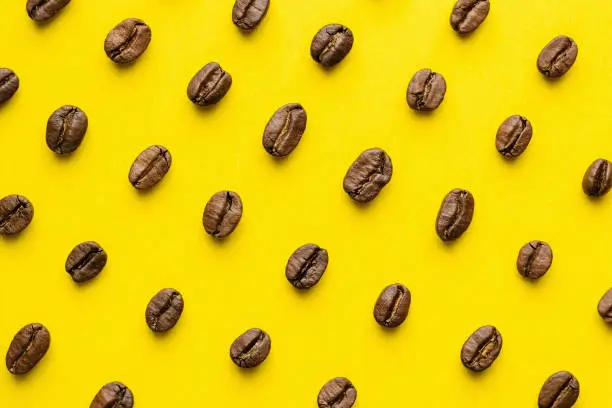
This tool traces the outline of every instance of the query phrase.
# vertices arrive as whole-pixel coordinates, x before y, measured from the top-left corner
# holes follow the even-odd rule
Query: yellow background
[[[252,35],[243,35],[231,22],[232,0],[74,0],[52,23],[40,28],[25,15],[25,0],[4,0],[0,21],[0,65],[12,68],[22,80],[18,94],[0,109],[0,196],[17,193],[27,196],[36,208],[33,223],[19,238],[0,240],[0,348],[3,354],[17,330],[29,322],[43,322],[52,333],[51,349],[34,371],[20,378],[0,369],[0,407],[86,407],[103,383],[120,379],[134,391],[136,407],[315,407],[318,389],[333,376],[348,376],[358,389],[357,407],[535,407],[542,382],[556,370],[571,370],[581,382],[578,408],[608,405],[612,372],[612,332],[595,313],[598,299],[612,284],[610,252],[612,196],[592,202],[580,190],[585,168],[597,157],[612,157],[611,68],[612,7],[605,1],[493,0],[489,17],[473,36],[461,39],[448,24],[454,0],[273,0],[266,19]],[[391,182],[370,206],[356,206],[342,190],[343,174],[361,151],[376,146],[386,149],[395,167]],[[262,130],[275,109],[289,102],[301,102],[308,112],[307,130],[298,148],[284,161],[273,160],[261,147]],[[102,47],[107,32],[126,17],[140,17],[152,27],[153,39],[147,52],[131,67],[119,68],[106,57]],[[81,147],[69,157],[57,157],[44,143],[46,119],[63,104],[79,105],[89,116],[89,129]],[[477,201],[473,222],[467,233],[453,245],[443,245],[434,232],[434,221],[443,196],[454,187],[469,188]],[[223,243],[214,242],[201,225],[202,210],[210,196],[223,188],[239,192],[244,203],[244,216],[237,230]],[[329,249],[330,264],[320,284],[307,293],[298,292],[285,280],[284,267],[291,252],[308,241]],[[328,73],[312,61],[308,49],[316,30],[334,21],[352,28],[356,42],[348,58]],[[503,351],[493,366],[481,375],[470,374],[460,363],[459,352],[466,337],[483,324],[495,324],[503,335]],[[218,61],[233,77],[233,86],[221,103],[209,110],[196,108],[186,97],[186,86],[196,71],[209,61]],[[149,193],[138,193],[126,177],[134,157],[151,144],[163,144],[172,152],[173,164],[168,176]],[[443,74],[449,87],[443,105],[431,115],[414,114],[405,103],[406,86],[416,70],[427,67]],[[177,327],[165,336],[154,335],[145,324],[144,312],[150,297],[163,287],[176,287],[185,297],[185,311]],[[74,245],[85,240],[98,240],[110,255],[107,267],[92,283],[78,287],[64,271],[64,260]],[[374,303],[383,286],[402,281],[412,291],[413,301],[407,321],[397,330],[382,330],[371,317]],[[579,45],[578,61],[561,81],[547,81],[534,66],[540,49],[557,34],[571,35]],[[260,367],[249,372],[236,368],[227,354],[234,338],[250,327],[261,327],[272,336],[272,352]],[[527,153],[511,164],[495,151],[495,130],[507,116],[518,113],[530,118],[535,132]],[[548,241],[554,250],[554,265],[545,277],[533,284],[519,276],[514,265],[519,248],[533,238]]]

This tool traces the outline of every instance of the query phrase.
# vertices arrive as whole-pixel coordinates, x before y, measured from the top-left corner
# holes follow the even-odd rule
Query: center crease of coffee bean
[[[558,401],[563,395],[568,393],[570,390],[570,385],[571,381],[575,378],[571,375],[561,387],[554,397],[553,402],[551,408],[559,406],[558,405]]]
[[[460,24],[466,21],[469,16],[469,15],[473,10],[475,8],[485,0],[481,0],[476,2],[469,7],[462,9],[465,10],[465,15],[464,19],[458,24]]]
[[[111,58],[115,58],[119,56],[126,49],[136,40],[136,36],[138,29],[143,25],[141,24],[136,24],[132,30],[130,34],[126,40],[116,48],[112,50],[111,51]]]
[[[292,113],[297,110],[299,108],[295,108],[287,112],[287,117],[286,117],[284,125],[279,134],[272,148],[272,152],[278,153],[277,150],[278,145],[283,141],[283,137],[288,133],[290,124],[292,119]]]
[[[555,68],[562,58],[571,48],[572,43],[570,41],[570,44],[566,47],[558,52],[551,60],[550,64],[546,67],[546,71],[549,73],[554,65]]]
[[[70,273],[72,273],[76,270],[78,270],[86,266],[95,256],[96,255],[102,252],[102,249],[92,248],[74,267],[70,269]]]
[[[254,338],[250,343],[248,343],[238,357],[238,359],[243,360],[247,359],[252,354],[256,351],[258,347],[257,346],[258,342],[263,341],[265,336],[263,332],[261,332],[258,337]]]
[[[497,343],[497,339],[496,336],[497,332],[494,332],[490,338],[478,349],[476,356],[470,361],[470,365],[474,365],[482,359],[487,357],[489,352],[492,351]]]
[[[534,249],[532,253],[528,258],[523,271],[524,272],[524,276],[528,276],[530,270],[533,263],[534,263],[538,253],[539,253],[541,246],[542,248],[542,243],[538,242],[535,247],[530,243],[529,242],[530,247]]]
[[[595,176],[595,185],[594,187],[598,194],[602,194],[605,189],[605,183],[606,179],[605,175],[607,171],[608,167],[608,162],[604,161],[601,166],[597,169]]]
[[[461,192],[459,198],[458,202],[457,209],[452,216],[450,220],[449,225],[444,232],[445,237],[448,237],[449,232],[454,229],[455,226],[461,221],[463,213],[465,212],[466,205],[465,204],[465,200],[467,196],[467,192]]]
[[[245,6],[244,11],[238,18],[237,23],[244,24],[248,27],[251,28],[255,28],[248,24],[247,25],[248,21],[244,21],[247,17],[248,10],[252,7],[258,11],[262,12],[265,11],[256,7],[258,5],[254,4],[257,0],[249,0],[248,4]]]
[[[77,111],[77,109],[76,108],[72,108],[67,114],[62,117],[63,121],[57,141],[53,147],[55,149],[56,149],[62,145],[64,141],[64,136],[67,130],[68,125]]]
[[[172,307],[173,301],[175,299],[178,297],[178,293],[172,293],[172,294],[169,299],[163,306],[159,311],[158,313],[154,313],[153,316],[154,317],[152,325],[156,329],[160,317]]]
[[[4,218],[0,219],[0,228],[5,226],[21,209],[24,209],[28,206],[24,205],[21,201],[18,201],[18,203]]]
[[[8,75],[1,80],[0,81],[0,88],[4,86],[17,75],[13,74],[15,73],[12,73]]]
[[[167,160],[165,156],[161,150],[160,150],[158,154],[147,166],[141,173],[138,177],[137,181],[133,184],[137,184],[141,182],[143,178],[147,176],[151,170],[151,169],[155,167],[155,164],[159,162],[161,160],[163,160],[167,162]]]
[[[351,193],[351,196],[358,196],[361,192],[367,185],[372,183],[375,177],[380,174],[384,174],[385,156],[384,152],[379,153],[379,159],[380,163],[368,174],[368,179],[361,184],[358,188]]]
[[[521,124],[521,125],[518,130],[518,132],[514,132],[513,136],[510,141],[509,144],[502,149],[501,153],[504,154],[508,153],[513,151],[515,146],[517,145],[520,140],[527,125],[527,120],[522,117],[520,118]]]
[[[203,102],[201,101],[207,102],[207,100],[206,100],[210,93],[214,91],[214,90],[220,82],[224,77],[225,73],[220,67],[217,72],[219,76],[215,83],[211,86],[209,91],[207,93],[206,90],[206,85],[208,84],[204,80],[200,86],[200,89],[198,93],[198,95],[195,101],[198,103]]]
[[[36,335],[43,329],[41,328],[36,330],[31,334],[31,335],[28,340],[28,344],[26,348],[19,355],[15,360],[12,366],[10,371],[14,371],[19,361],[24,355],[28,353],[28,352],[34,344],[34,342]]]
[[[347,384],[338,395],[335,396],[333,400],[331,400],[328,404],[328,406],[333,408],[335,405],[341,402],[346,398],[346,392],[353,387],[349,384]]]
[[[37,10],[41,7],[48,3],[51,0],[42,0],[41,2],[33,7],[30,12],[30,15],[32,15],[36,14]]]
[[[299,270],[297,275],[296,276],[293,280],[295,281],[299,281],[305,277],[310,269],[315,266],[316,266],[317,262],[317,258],[322,249],[318,248],[306,259],[306,262],[304,266]]]
[[[217,236],[220,232],[221,224],[222,224],[225,217],[230,211],[233,204],[233,201],[230,193],[228,191],[226,194],[226,202],[221,213],[219,215],[219,220],[212,235]]]
[[[398,309],[399,309],[400,303],[404,296],[404,292],[400,289],[399,289],[397,294],[394,296],[393,303],[393,308],[390,312],[385,320],[385,325],[388,325],[393,318],[396,314]]]
[[[324,55],[324,54],[328,52],[334,47],[337,40],[344,32],[344,29],[333,34],[330,40],[326,46],[321,53],[320,52],[318,59],[320,63],[322,59]]]

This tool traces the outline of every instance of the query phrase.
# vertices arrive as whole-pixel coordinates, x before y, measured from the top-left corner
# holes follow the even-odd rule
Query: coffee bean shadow
[[[269,156],[269,160],[274,163],[273,165],[278,167],[280,168],[286,166],[287,166],[289,156],[281,157],[277,157],[265,152],[265,148],[264,150],[265,154]]]
[[[312,297],[312,292],[317,289],[315,288],[319,285],[315,283],[315,286],[310,288],[311,289],[299,289],[295,287],[289,283],[287,283],[292,289],[293,293],[295,293],[300,298],[305,300]]]
[[[415,119],[416,120],[432,120],[436,111],[437,110],[429,111],[418,111],[411,108],[407,106],[407,108],[410,112],[410,117]]]
[[[29,234],[30,225],[28,227],[19,233],[12,235],[5,235],[1,236],[3,242],[9,245],[16,245],[20,240],[27,239],[27,235]],[[34,220],[31,221],[34,222]]]
[[[261,370],[261,366],[267,362],[265,361],[259,365],[253,368],[242,368],[233,363],[232,364],[234,365],[234,369],[241,377],[246,378],[251,378],[257,376],[258,374]]]
[[[215,104],[207,106],[202,106],[192,103],[194,111],[198,112],[199,115],[206,116],[213,115],[218,110],[219,106],[219,105],[223,103],[223,102],[224,97],[222,100]]]
[[[155,332],[151,330],[152,336],[155,340],[156,341],[170,341],[173,337],[177,337],[175,333],[180,322],[180,319],[178,324],[174,327],[165,332]]]
[[[482,381],[483,378],[487,371],[493,370],[493,366],[489,367],[489,368],[482,371],[473,371],[469,369],[465,368],[465,371],[467,371],[467,375],[471,380],[478,381]]]
[[[589,196],[585,194],[585,198],[593,205],[599,206],[603,205],[605,197],[599,197]]]
[[[566,76],[569,75],[569,72],[564,75],[559,77],[549,77],[542,74],[539,74],[542,76],[544,81],[549,87],[554,88],[558,87]]]

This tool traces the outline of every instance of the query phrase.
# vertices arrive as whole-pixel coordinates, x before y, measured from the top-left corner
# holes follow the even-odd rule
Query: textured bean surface
[[[5,197],[0,200],[0,235],[14,235],[24,230],[29,225],[33,218],[34,212],[33,206],[27,198],[19,195],[11,195]]]
[[[289,282],[295,287],[299,289],[308,289],[315,285],[322,277],[328,265],[328,255],[327,251],[315,244],[306,244],[297,249],[288,260],[286,268],[286,276]]]
[[[480,25],[487,17],[490,9],[490,4],[488,0],[458,0],[453,9],[450,20],[452,28],[456,31],[462,34],[469,33],[477,29]]]
[[[413,109],[419,111],[432,111],[438,108],[444,99],[446,91],[446,81],[442,75],[427,69],[422,69],[414,75],[409,84],[406,96],[407,104]]]
[[[48,330],[42,324],[34,323],[25,326],[15,335],[8,349],[6,356],[6,366],[9,372],[13,374],[24,374],[30,371],[43,358],[50,346],[50,335]]]
[[[331,67],[337,64],[345,58],[351,50],[353,45],[354,39],[352,31],[349,28],[339,24],[329,24],[320,29],[312,41],[310,50],[312,58],[323,66],[327,68]]]
[[[129,172],[128,179],[133,186],[138,189],[147,189],[152,187],[162,180],[169,170],[172,163],[172,158],[169,151],[164,146],[154,145],[141,152],[133,163]]]
[[[230,356],[233,362],[238,366],[242,368],[254,368],[263,362],[267,357],[271,348],[271,341],[269,335],[261,329],[250,329],[237,338],[232,344],[230,348]]]
[[[76,246],[69,254],[65,264],[65,269],[75,282],[82,283],[90,280],[97,276],[102,271],[106,264],[107,260],[107,253],[99,244],[93,241],[87,241]]]
[[[271,118],[266,126],[263,136],[263,145],[266,151],[273,156],[284,157],[288,155],[296,148],[302,137],[306,128],[307,118],[306,112],[300,104],[292,103],[284,106],[278,109]]]
[[[543,74],[550,77],[559,77],[568,72],[576,60],[578,53],[578,47],[574,40],[566,36],[557,36],[546,45],[538,56],[537,65],[539,71]]]
[[[523,246],[519,252],[517,260],[517,269],[522,276],[532,279],[538,279],[544,275],[548,271],[551,266],[553,258],[552,248],[546,242],[540,241],[531,241]]]
[[[612,323],[612,288],[609,288],[604,294],[601,298],[598,304],[597,308],[599,315],[603,318],[606,323]]]
[[[232,19],[235,25],[246,31],[251,31],[257,27],[263,19],[267,13],[270,1],[268,0],[236,0],[232,12]]]
[[[11,69],[7,68],[0,68],[0,105],[8,100],[15,94],[19,87],[20,82],[18,77]]]
[[[608,160],[602,159],[598,159],[592,163],[587,170],[584,175],[582,183],[582,187],[585,194],[592,197],[600,197],[608,193],[612,185],[612,165]]]
[[[166,332],[176,325],[182,314],[184,306],[184,301],[182,295],[175,289],[167,288],[169,289],[163,289],[152,298],[147,307],[145,314],[146,322],[150,329],[156,332]]]
[[[206,205],[203,216],[203,224],[206,232],[216,238],[223,238],[231,234],[238,225],[242,217],[243,207],[241,199],[237,193],[228,191],[221,191],[212,196]]]
[[[214,61],[205,65],[201,70],[196,73],[188,85],[187,92],[188,97],[195,105],[206,106],[217,104],[227,93],[232,85],[232,78],[230,74],[222,69],[220,65]]]
[[[394,284],[386,287],[379,296],[375,304],[374,311],[374,317],[378,324],[387,327],[396,327],[402,324],[406,320],[411,302],[411,293],[403,284]]]
[[[317,402],[319,408],[350,408],[354,405],[357,396],[357,392],[351,381],[343,377],[338,377],[331,380],[323,386],[318,395]]]
[[[108,33],[104,45],[104,49],[108,57],[113,61],[120,64],[126,64],[134,62],[137,59],[145,52],[149,45],[152,35],[150,27],[142,20],[135,18],[129,18],[120,23]]]
[[[355,160],[346,173],[343,183],[343,187],[346,193],[354,200],[361,203],[366,203],[372,201],[390,181],[393,173],[393,168],[391,160],[387,153],[381,149],[377,148],[373,148],[365,151]]]
[[[493,326],[483,326],[477,330],[467,339],[462,348],[461,353],[461,361],[465,367],[473,371],[482,371],[490,367],[497,358],[501,351],[502,345],[502,337],[498,330]]]
[[[130,389],[121,382],[111,382],[102,387],[95,396],[90,405],[90,408],[132,408],[134,404],[134,398]]]
[[[70,3],[71,0],[27,0],[26,6],[26,10],[29,17],[33,20],[37,22],[46,22],[53,18],[57,13]]]
[[[436,231],[439,237],[444,241],[453,241],[459,238],[468,228],[472,221],[475,205],[473,196],[469,191],[460,189],[454,189],[445,197],[439,211],[436,223]]]
[[[572,374],[566,371],[562,371],[556,373],[549,377],[542,387],[538,399],[538,408],[569,408],[573,406],[577,400],[580,392],[579,382]]]
[[[88,127],[88,117],[82,110],[77,107],[69,105],[65,105],[56,110],[49,118],[47,122],[46,137],[47,146],[53,151],[58,154],[70,153],[79,147],[84,137]]]
[[[528,119],[519,115],[513,115],[506,119],[499,127],[496,136],[496,147],[499,153],[508,158],[514,158],[520,156],[527,148],[531,140],[533,132],[532,125]]]

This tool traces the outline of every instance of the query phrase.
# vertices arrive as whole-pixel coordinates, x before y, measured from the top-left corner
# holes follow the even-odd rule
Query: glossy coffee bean
[[[501,351],[502,345],[502,337],[498,330],[493,326],[483,326],[477,330],[467,339],[462,348],[461,353],[461,361],[465,367],[473,371],[482,371],[490,367],[497,358]]]
[[[121,382],[111,382],[102,387],[95,396],[91,403],[89,408],[132,408],[134,404],[134,399],[131,390]]]
[[[254,368],[263,362],[267,357],[271,348],[271,341],[269,335],[261,329],[254,328],[247,331],[237,338],[232,344],[230,350],[230,356],[233,362],[238,366],[242,368]]]
[[[606,323],[612,323],[612,288],[609,288],[604,294],[599,301],[597,309],[599,314]]]
[[[50,333],[42,324],[34,323],[25,326],[15,335],[10,345],[6,355],[6,366],[9,372],[16,375],[28,373],[45,355],[50,345]]]
[[[569,408],[573,406],[577,400],[579,395],[580,389],[578,380],[570,373],[566,371],[562,371],[556,373],[549,377],[542,387],[538,399],[538,408]]]
[[[433,72],[429,69],[422,69],[414,75],[410,82],[407,90],[406,99],[409,106],[413,109],[419,111],[433,111],[441,104],[444,98],[446,90],[446,83],[444,77],[440,74]]]
[[[517,260],[517,268],[519,273],[523,276],[530,279],[538,279],[544,275],[549,269],[552,263],[553,255],[551,247],[546,242],[534,240],[524,245],[519,252]]]
[[[69,254],[65,264],[65,269],[75,282],[82,283],[90,280],[97,276],[103,269],[107,262],[107,252],[97,243],[92,241],[88,241],[77,245]]]
[[[232,78],[230,74],[222,69],[220,65],[214,61],[205,65],[201,70],[197,72],[188,85],[187,92],[188,98],[195,104],[201,106],[209,106],[218,103],[228,92],[232,84]]]
[[[33,20],[40,23],[49,21],[51,19],[61,10],[68,4],[69,4],[71,0],[28,0],[26,4],[26,10],[29,17]]]
[[[378,196],[384,186],[388,184],[391,179],[393,171],[392,163],[390,158],[384,150],[377,148],[373,148],[365,151],[355,160],[346,173],[343,183],[343,187],[346,193],[354,200],[361,203],[366,203],[371,201]]]
[[[411,293],[404,285],[397,283],[386,287],[379,296],[375,304],[374,311],[374,317],[377,323],[386,327],[396,327],[402,324],[405,320],[408,314],[411,301]]]
[[[242,201],[237,193],[228,191],[221,191],[212,196],[206,205],[203,215],[203,224],[206,232],[216,238],[224,238],[234,231],[241,219],[243,210]]]
[[[252,31],[258,26],[265,16],[269,7],[269,0],[236,0],[232,12],[232,19],[235,25],[241,29],[247,31]]]
[[[321,389],[318,395],[317,402],[319,408],[351,408],[354,404],[357,397],[357,393],[356,389],[348,379],[343,377],[337,377],[326,383]]]
[[[33,218],[34,212],[33,206],[27,198],[19,195],[10,195],[0,199],[0,234],[5,236],[17,234],[25,229],[29,225]]]
[[[284,106],[278,109],[271,118],[267,124],[263,134],[263,145],[266,151],[270,154],[277,157],[284,157],[290,154],[296,148],[302,137],[306,129],[307,117],[306,112],[300,104],[292,103]]]
[[[532,125],[528,119],[519,115],[513,115],[506,119],[499,127],[496,136],[496,147],[499,153],[508,158],[515,158],[521,155],[527,148],[531,140],[533,132]]]
[[[608,193],[612,185],[612,164],[608,161],[604,159],[598,159],[591,164],[585,173],[582,183],[582,187],[585,194],[592,197],[600,197]]]
[[[129,172],[128,179],[133,186],[138,189],[147,189],[152,187],[161,181],[170,169],[172,162],[171,154],[165,147],[158,145],[153,145],[140,153],[133,163]]]
[[[184,306],[184,301],[182,295],[175,289],[168,288],[160,291],[150,300],[145,313],[146,322],[150,329],[155,332],[165,332],[171,329],[176,325],[182,314]]]
[[[18,77],[11,69],[5,68],[0,68],[0,105],[8,100],[15,94],[19,87],[20,82]]]
[[[475,204],[473,196],[469,191],[460,189],[454,189],[445,197],[443,201],[437,217],[436,226],[436,231],[441,240],[446,242],[458,239],[468,228],[471,223],[473,216]]]
[[[566,36],[557,36],[546,45],[540,53],[538,57],[537,64],[538,70],[543,74],[549,77],[559,77],[567,73],[574,63],[577,57],[578,51],[578,46],[572,39]]]
[[[128,64],[133,62],[141,56],[147,49],[151,40],[152,35],[150,27],[140,19],[134,18],[130,18],[121,22],[109,32],[105,40],[104,49],[108,57],[116,63],[123,64]]]
[[[490,8],[489,0],[458,0],[453,8],[450,20],[452,28],[459,33],[464,34],[472,32],[478,28],[488,15]]]
[[[348,28],[339,24],[329,24],[320,29],[314,37],[312,41],[310,50],[312,58],[326,68],[332,67],[342,61],[348,54],[352,48],[354,40],[352,31]]]
[[[46,142],[48,147],[57,154],[63,154],[72,152],[80,145],[86,133],[88,126],[88,119],[86,114],[77,107],[69,105],[65,105],[56,110],[48,119],[46,131]]]
[[[308,289],[317,284],[323,275],[328,265],[328,252],[324,249],[315,244],[306,244],[297,249],[291,256],[288,261],[286,267],[286,278],[293,286],[299,289]]]

